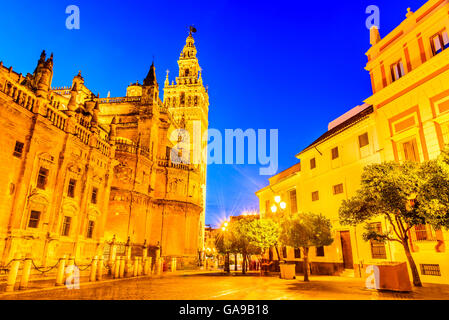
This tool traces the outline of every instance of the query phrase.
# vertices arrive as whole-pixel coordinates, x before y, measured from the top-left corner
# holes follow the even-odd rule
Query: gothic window
[[[76,197],[75,196],[76,180],[74,179],[70,179],[67,192],[67,196],[72,198]]]
[[[180,98],[180,102],[181,106],[184,106],[185,100],[185,94],[186,93],[182,92]]]
[[[98,192],[98,188],[94,187],[93,186],[91,197],[91,202],[92,204],[96,204],[97,202]]]
[[[192,98],[190,95],[188,98],[188,104],[186,105],[191,106],[192,102]]]
[[[189,69],[186,69],[185,72],[185,76],[188,77],[189,75]]]
[[[37,182],[37,188],[44,190],[47,184],[48,177],[49,173],[49,170],[43,167],[42,166],[39,170],[39,172]]]
[[[20,158],[21,158],[23,151],[24,143],[17,141],[16,142],[13,154],[13,156]]]
[[[88,235],[86,235],[88,239],[91,239],[93,236],[93,232],[95,224],[95,222],[91,220],[88,223],[87,234]]]
[[[38,228],[41,212],[39,211],[31,211],[28,226],[30,228]]]
[[[194,105],[197,106],[198,104],[198,96],[195,96],[194,99]]]
[[[70,227],[72,219],[70,216],[65,216],[63,221],[62,232],[62,236],[69,236],[70,231]]]

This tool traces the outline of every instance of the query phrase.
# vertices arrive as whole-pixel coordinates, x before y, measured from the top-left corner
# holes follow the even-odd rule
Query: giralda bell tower
[[[197,31],[192,25],[183,50],[178,61],[179,71],[178,77],[170,84],[168,70],[164,86],[164,104],[168,109],[176,122],[177,122],[189,132],[191,145],[190,152],[190,162],[199,170],[201,179],[200,183],[203,197],[203,210],[200,220],[200,241],[199,246],[203,248],[206,199],[206,185],[207,163],[202,157],[202,153],[207,147],[207,142],[202,139],[207,133],[208,123],[208,115],[209,101],[208,90],[204,87],[202,77],[202,71],[197,58],[197,50],[194,43],[195,42],[192,34]],[[193,148],[194,144],[201,145],[201,150],[197,147]]]

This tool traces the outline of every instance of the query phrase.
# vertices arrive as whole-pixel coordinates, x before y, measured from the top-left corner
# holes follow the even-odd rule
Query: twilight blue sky
[[[382,37],[405,19],[406,8],[410,6],[413,12],[424,4],[424,0],[324,1],[231,1],[227,0],[213,1],[153,1],[149,0],[121,1],[64,1],[35,1],[24,0],[20,1],[3,1],[0,13],[0,60],[22,73],[32,72],[42,49],[55,53],[53,86],[66,86],[71,84],[71,80],[81,68],[87,86],[104,97],[111,90],[111,96],[124,96],[128,83],[145,78],[154,55],[158,80],[162,88],[166,69],[171,69],[171,81],[177,73],[177,60],[188,32],[187,27],[193,23],[198,30],[195,36],[204,82],[209,85],[210,103],[209,121],[211,127],[222,130],[229,128],[279,129],[279,171],[284,170],[298,161],[293,156],[325,131],[329,122],[361,102],[371,94],[369,75],[364,69],[366,61],[365,53],[369,48],[369,32],[365,26],[367,5],[377,5],[380,9],[380,32]],[[212,165],[208,167],[207,210],[206,223],[216,224],[223,217],[237,214],[246,209],[258,209],[258,201],[254,192],[267,185],[267,176],[259,176],[259,165]],[[80,7],[80,30],[67,30],[65,8],[72,3]]]

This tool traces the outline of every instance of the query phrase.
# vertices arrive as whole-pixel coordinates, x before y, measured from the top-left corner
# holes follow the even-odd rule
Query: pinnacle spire
[[[381,39],[379,32],[378,27],[374,26],[372,26],[370,30],[370,43],[372,46],[378,43]]]
[[[157,85],[155,69],[154,62],[154,60],[147,75],[143,82],[143,84],[144,86],[148,86]]]

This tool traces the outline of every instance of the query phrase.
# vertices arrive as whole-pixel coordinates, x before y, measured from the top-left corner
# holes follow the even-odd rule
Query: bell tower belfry
[[[179,73],[174,82],[170,83],[168,69],[164,87],[164,96],[163,103],[179,126],[186,129],[190,136],[190,162],[195,168],[199,175],[198,188],[196,189],[200,192],[202,201],[202,207],[206,208],[206,193],[207,159],[202,159],[203,152],[207,147],[207,136],[204,142],[202,138],[207,134],[208,124],[209,97],[207,88],[203,85],[202,71],[197,58],[197,51],[193,34],[197,30],[191,25],[189,34],[186,39],[186,43],[182,50],[178,61]],[[205,213],[204,208],[200,217],[200,223],[199,228],[200,232],[198,248],[203,248]],[[200,151],[197,146],[201,145]]]
[[[190,130],[194,120],[201,122],[202,132],[206,130],[208,126],[208,115],[209,99],[207,90],[203,84],[201,68],[196,57],[197,51],[192,33],[196,32],[195,27],[190,27],[190,31],[183,49],[178,60],[179,73],[174,82],[170,84],[168,70],[164,86],[164,104],[178,123],[184,116],[186,123],[186,129]]]

